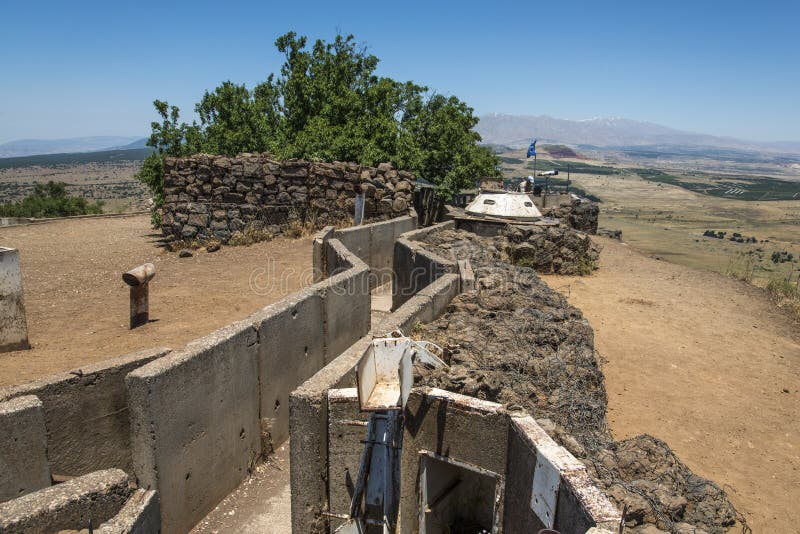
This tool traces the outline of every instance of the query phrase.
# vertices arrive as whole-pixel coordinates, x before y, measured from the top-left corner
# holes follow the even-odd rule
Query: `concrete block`
[[[419,472],[419,451],[423,449],[445,457],[483,468],[504,477],[506,468],[509,419],[505,410],[498,404],[433,388],[414,388],[411,393],[404,413],[405,427],[403,442],[401,482],[401,533],[408,534],[417,532],[419,527],[417,484]]]
[[[462,260],[457,260],[460,279],[460,291],[463,292],[470,291],[475,289],[476,277],[469,260],[467,258]]]
[[[315,235],[312,245],[312,254],[313,280],[315,283],[324,279],[328,276],[327,261],[327,240],[333,236],[335,228],[334,226],[326,226]]]
[[[510,533],[535,531],[539,528],[544,528],[541,521],[531,508],[532,491],[538,456],[542,455],[558,470],[560,478],[558,486],[554,529],[566,534],[582,534],[592,527],[608,528],[617,531],[621,517],[620,513],[600,490],[593,483],[587,473],[585,466],[564,448],[559,445],[529,416],[512,417],[509,434],[506,502],[504,524],[506,531]]]
[[[27,326],[23,294],[23,289],[18,250],[0,246],[0,353],[17,350],[29,349]]]
[[[158,496],[157,492],[140,489],[133,493],[123,507],[115,516],[94,531],[98,534],[148,534],[160,532],[160,513]]]
[[[258,331],[259,341],[258,355],[260,383],[260,409],[262,440],[262,449],[267,453],[275,449],[289,437],[289,393],[325,365],[325,336],[323,300],[318,290],[309,288],[300,291],[256,313],[250,318]]]
[[[365,225],[345,229],[336,232],[334,237],[339,240],[344,247],[368,266],[372,266],[371,233],[371,225]]]
[[[0,502],[7,501],[49,486],[51,482],[50,472],[47,460],[47,442],[41,401],[33,396],[26,396],[0,403]]]
[[[320,513],[328,507],[327,479],[328,473],[328,390],[338,388],[353,387],[355,383],[353,368],[371,342],[371,335],[359,340],[290,394],[290,458],[292,525],[293,532],[314,533],[327,533],[327,519]]]
[[[428,229],[422,229],[412,232],[408,232],[396,240],[393,258],[393,309],[396,309],[415,294],[441,276],[448,273],[458,273],[458,268],[456,263],[424,249],[422,245],[405,237]]]
[[[246,476],[261,454],[258,370],[258,333],[249,321],[232,324],[187,345],[184,350],[173,352],[130,373],[126,379],[132,430],[133,464],[139,487],[159,491],[161,505],[162,533],[187,532],[238,485]]]
[[[366,438],[366,424],[370,414],[360,411],[356,388],[328,390],[328,472],[329,508],[334,513],[348,514],[358,473],[363,445],[362,441]],[[335,530],[343,521],[331,519],[331,530]]]
[[[52,473],[60,475],[77,476],[103,469],[118,468],[133,474],[130,443],[131,433],[124,378],[129,372],[169,353],[169,348],[153,348],[97,363],[72,372],[53,375],[17,386],[0,389],[0,400],[26,395],[35,395],[42,401],[48,444],[48,456]]]
[[[433,320],[433,300],[431,296],[417,294],[403,304],[396,310],[382,320],[380,324],[374,329],[375,335],[384,335],[399,328],[403,333],[409,333],[418,322],[425,323]]]
[[[334,359],[356,341],[369,332],[371,323],[371,295],[369,289],[369,271],[365,264],[359,262],[360,266],[334,276],[322,283],[314,286],[323,295],[326,327],[326,363]]]
[[[10,501],[0,504],[0,532],[7,534],[48,534],[65,530],[79,531],[87,528],[90,521],[94,525],[99,525],[113,517],[123,508],[131,492],[128,485],[128,477],[125,472],[117,469],[111,469],[91,473],[54,486],[49,487]]]
[[[444,274],[419,292],[417,296],[429,296],[431,299],[431,313],[425,318],[425,322],[433,321],[444,313],[452,300],[459,293],[459,276],[456,274]]]

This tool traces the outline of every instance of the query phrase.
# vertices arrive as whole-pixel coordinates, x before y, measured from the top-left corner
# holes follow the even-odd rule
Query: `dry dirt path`
[[[595,344],[604,361],[603,367],[609,399],[608,423],[617,440],[647,432],[666,441],[692,470],[721,484],[756,533],[798,532],[800,525],[800,327],[773,307],[761,291],[741,282],[713,273],[700,271],[649,258],[618,242],[597,238],[604,246],[598,272],[585,278],[543,276],[550,286],[562,292],[589,320],[595,332]]]
[[[20,250],[25,302],[32,350],[0,354],[0,386],[19,383],[149,347],[164,346],[179,348],[189,341],[246,316],[311,282],[311,239],[292,240],[280,239],[247,247],[224,247],[214,254],[199,250],[191,258],[182,258],[157,246],[160,235],[149,226],[149,216],[132,217],[62,221],[38,225],[0,228],[0,246],[16,247]],[[144,262],[154,262],[157,271],[150,288],[150,323],[132,331],[128,330],[129,302],[128,287],[122,282],[121,273]]]

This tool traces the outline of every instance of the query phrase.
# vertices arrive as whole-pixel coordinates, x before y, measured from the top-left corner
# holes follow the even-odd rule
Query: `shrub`
[[[66,183],[49,181],[47,184],[35,183],[34,191],[20,202],[0,205],[0,216],[9,217],[30,217],[41,218],[70,216],[102,213],[103,201],[88,202],[85,198],[66,195]]]

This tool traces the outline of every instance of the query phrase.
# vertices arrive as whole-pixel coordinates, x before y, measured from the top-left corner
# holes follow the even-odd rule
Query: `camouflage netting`
[[[512,265],[505,246],[506,238],[485,238],[463,231],[446,231],[429,235],[425,247],[445,257],[470,260],[477,277],[476,290],[464,293],[455,298],[444,315],[432,323],[420,326],[413,333],[414,337],[435,342],[443,346],[451,368],[443,370],[418,369],[416,382],[525,409],[535,417],[547,432],[586,464],[590,474],[624,512],[627,527],[633,532],[654,526],[665,531],[721,534],[738,525],[743,533],[749,530],[728,499],[724,491],[712,482],[693,474],[661,440],[645,435],[618,442],[614,441],[606,427],[607,400],[604,379],[593,346],[593,331],[578,309],[568,305],[564,297],[542,282],[532,268]]]

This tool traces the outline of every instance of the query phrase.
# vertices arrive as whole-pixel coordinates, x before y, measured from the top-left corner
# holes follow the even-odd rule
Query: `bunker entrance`
[[[474,534],[499,532],[500,514],[499,505],[503,488],[502,477],[496,473],[427,451],[420,451],[420,534]]]

